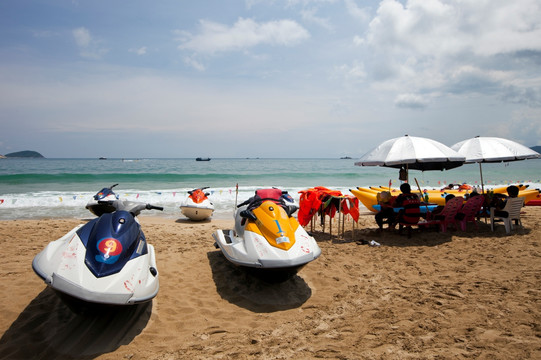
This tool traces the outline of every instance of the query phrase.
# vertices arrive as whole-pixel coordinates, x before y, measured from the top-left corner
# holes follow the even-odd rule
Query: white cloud
[[[205,70],[205,66],[192,57],[185,57],[184,59],[184,63],[195,69],[199,71],[203,71]]]
[[[350,80],[359,81],[365,80],[367,75],[363,63],[358,62],[354,62],[353,65],[349,65],[345,64],[338,67],[335,70],[343,76],[346,80]]]
[[[145,46],[143,46],[139,48],[133,48],[129,49],[129,52],[131,52],[141,56],[142,55],[146,55],[147,51],[147,47]]]
[[[365,61],[367,71],[376,81],[376,87],[403,93],[433,92],[448,91],[452,93],[481,92],[493,93],[500,91],[519,78],[531,77],[531,70],[538,68],[536,57],[541,49],[541,2],[532,0],[507,1],[503,0],[484,1],[472,0],[409,0],[404,3],[394,0],[383,0],[369,25],[369,29],[363,38],[354,37],[354,44],[372,54],[372,62]],[[396,105],[408,104],[399,96]],[[534,77],[541,78],[539,73]]]
[[[344,0],[348,13],[355,18],[363,22],[368,21],[369,17],[369,12],[365,9],[360,8],[356,3],[354,0]]]
[[[417,109],[426,107],[428,102],[425,98],[419,95],[415,94],[407,93],[409,94],[401,94],[396,97],[395,102],[395,106],[402,108],[410,108]]]
[[[80,51],[80,55],[85,58],[100,59],[109,51],[104,48],[100,47],[100,42],[92,37],[89,30],[84,27],[73,29],[72,34],[74,39]]]
[[[296,22],[292,20],[282,20],[258,23],[251,19],[246,19],[240,18],[233,26],[229,26],[222,24],[206,20],[200,20],[199,34],[193,35],[185,31],[177,31],[181,44],[178,49],[185,50],[190,50],[197,53],[212,54],[219,52],[238,51],[253,47],[261,44],[285,46],[292,46],[297,44],[310,37],[309,32]]]
[[[330,31],[333,31],[334,29],[329,19],[327,18],[320,17],[316,15],[317,10],[315,9],[309,9],[305,10],[301,11],[302,20],[316,24],[321,27]]]
[[[89,30],[83,27],[79,27],[81,28],[74,29],[72,33],[77,45],[82,48],[85,48],[89,46],[92,40]]]

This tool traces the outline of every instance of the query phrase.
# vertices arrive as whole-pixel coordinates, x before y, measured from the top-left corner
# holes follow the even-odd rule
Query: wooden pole
[[[340,236],[340,224],[342,213],[341,209],[342,207],[342,198],[340,197],[338,197],[339,201],[338,216],[338,223],[337,236]]]
[[[423,195],[423,193],[419,184],[416,178],[414,178],[420,193],[422,199],[424,200]],[[427,217],[429,214],[429,212],[428,205],[425,201],[426,211]]]
[[[346,215],[345,213],[342,217],[342,240],[344,237],[344,228],[346,224],[345,225],[346,219]]]

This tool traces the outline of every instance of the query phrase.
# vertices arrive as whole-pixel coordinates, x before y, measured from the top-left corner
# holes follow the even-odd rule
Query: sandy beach
[[[446,233],[414,231],[411,239],[392,232],[377,233],[373,214],[363,213],[353,234],[348,222],[343,238],[316,231],[314,235],[323,251],[321,257],[301,270],[297,276],[282,284],[268,284],[231,265],[213,245],[212,233],[215,229],[232,227],[233,220],[214,220],[200,223],[152,217],[140,217],[147,240],[155,246],[160,280],[160,290],[153,302],[124,309],[104,309],[103,313],[90,316],[76,315],[32,272],[31,259],[49,243],[85,220],[70,219],[18,220],[0,222],[0,242],[2,253],[0,290],[4,297],[0,305],[0,359],[13,359],[335,359],[540,359],[541,353],[541,207],[526,207],[522,216],[523,227],[507,237],[502,224],[492,233],[489,226],[481,221],[477,232],[470,223],[466,232],[452,230]],[[374,247],[361,244],[373,239],[382,245]]]

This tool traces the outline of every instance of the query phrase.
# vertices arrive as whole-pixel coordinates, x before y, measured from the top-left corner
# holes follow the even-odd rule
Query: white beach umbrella
[[[506,139],[494,137],[483,137],[477,136],[454,144],[451,148],[466,157],[466,163],[479,163],[482,190],[484,193],[484,188],[482,170],[482,163],[508,162],[520,160],[541,158],[541,154],[525,146],[513,141]]]
[[[443,144],[434,140],[426,138],[405,135],[405,136],[392,139],[385,141],[361,157],[355,164],[359,166],[380,166],[396,168],[402,168],[419,170],[423,171],[428,170],[445,170],[455,168],[460,166],[465,162],[465,157]]]

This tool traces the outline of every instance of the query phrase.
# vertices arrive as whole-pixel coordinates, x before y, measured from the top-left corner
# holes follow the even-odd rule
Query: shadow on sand
[[[211,218],[200,220],[192,220],[188,218],[180,218],[174,221],[177,223],[182,224],[206,224],[211,223],[212,219]]]
[[[265,281],[259,276],[256,276],[246,269],[236,266],[228,261],[219,250],[207,253],[212,273],[213,279],[216,285],[217,290],[221,297],[231,303],[257,313],[267,313],[291,309],[299,307],[311,297],[312,291],[306,282],[299,275],[294,275],[285,281],[273,283]]]
[[[478,238],[507,237],[505,236],[523,236],[531,233],[531,229],[519,226],[509,234],[506,233],[502,224],[495,227],[495,231],[491,231],[490,224],[479,220],[476,227],[469,222],[465,232],[454,226],[450,226],[446,232],[439,231],[439,226],[431,227],[414,227],[408,239],[406,229],[400,234],[397,229],[384,228],[383,232],[374,227],[356,229],[353,233],[349,230],[344,232],[344,236],[331,236],[327,233],[320,231],[315,231],[310,234],[319,242],[329,242],[333,244],[342,244],[355,243],[359,245],[365,245],[369,246],[371,239],[383,246],[396,247],[432,247],[441,245],[453,241],[453,237],[469,238],[473,239]]]
[[[98,308],[94,307],[92,312],[86,313],[75,313],[57,296],[53,290],[46,287],[24,310],[0,339],[0,359],[92,359],[100,355],[114,351],[122,345],[128,344],[147,326],[152,310],[152,302],[137,305],[116,307],[106,306]]]

